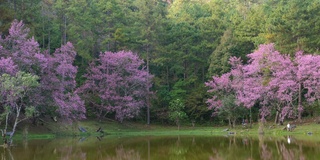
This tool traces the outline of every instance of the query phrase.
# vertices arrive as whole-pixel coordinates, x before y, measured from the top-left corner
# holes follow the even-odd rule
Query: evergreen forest
[[[246,119],[253,121],[266,120],[281,123],[287,119],[298,119],[318,116],[320,112],[320,50],[320,0],[136,0],[0,0],[0,70],[1,118],[5,120],[9,116],[18,117],[14,124],[18,124],[22,120],[30,117],[33,122],[39,117],[46,116],[62,118],[70,120],[87,118],[110,119],[122,122],[123,120],[149,124],[177,125],[184,124],[215,125],[240,124]]]

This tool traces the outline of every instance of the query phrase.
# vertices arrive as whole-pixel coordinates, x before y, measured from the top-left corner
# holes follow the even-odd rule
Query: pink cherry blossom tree
[[[81,88],[77,92],[81,92],[88,104],[92,106],[97,116],[101,118],[109,114],[115,115],[115,118],[121,122],[127,118],[131,118],[138,114],[140,109],[146,105],[146,99],[150,93],[148,91],[151,86],[151,76],[143,65],[144,61],[135,54],[129,51],[121,51],[115,53],[109,52],[101,53],[98,59],[91,63],[88,72],[85,76],[87,80]]]
[[[76,54],[71,43],[68,43],[55,51],[52,55],[46,52],[47,51],[42,52],[38,44],[33,37],[29,38],[29,29],[25,27],[22,21],[19,22],[15,20],[12,24],[7,36],[0,37],[0,74],[8,74],[13,76],[18,72],[29,73],[40,78],[38,80],[39,85],[34,90],[36,91],[27,96],[29,104],[36,108],[36,110],[42,114],[50,114],[53,112],[60,115],[60,116],[69,120],[81,119],[85,117],[85,110],[84,103],[75,92],[76,87],[75,76],[77,72],[77,68],[72,65]]]
[[[239,101],[248,107],[252,107],[254,104],[259,103],[261,107],[260,109],[260,113],[262,120],[271,113],[271,110],[275,109],[277,113],[276,118],[277,122],[279,116],[282,121],[284,116],[288,115],[292,116],[293,100],[295,93],[297,93],[297,85],[296,81],[295,74],[296,67],[288,55],[283,55],[274,49],[273,44],[269,44],[267,45],[262,45],[254,52],[248,55],[250,59],[248,64],[244,68],[244,89],[238,93],[240,93],[238,97]],[[278,113],[282,113],[281,115]]]
[[[266,45],[260,45],[259,49],[248,55],[250,59],[249,63],[244,67],[245,77],[244,82],[247,87],[245,91],[245,96],[239,97],[239,100],[248,106],[252,106],[253,105],[247,102],[259,102],[262,107],[260,111],[262,118],[266,117],[273,108],[277,112],[275,122],[279,121],[281,122],[285,117],[289,117],[293,118],[298,117],[299,121],[304,108],[302,105],[304,98],[309,104],[320,98],[320,90],[319,86],[320,74],[319,70],[320,68],[320,55],[304,54],[300,51],[296,53],[295,57],[292,58],[287,55],[281,54],[275,50],[273,44],[268,44]],[[303,92],[306,92],[303,97]]]
[[[52,106],[51,110],[56,111],[61,117],[65,117],[68,119],[81,119],[85,118],[85,109],[84,102],[75,91],[76,89],[76,83],[75,79],[77,71],[77,67],[72,65],[76,55],[73,45],[69,42],[60,48],[56,49],[52,56],[47,54],[46,56],[47,60],[46,67],[42,69],[41,93],[41,95],[36,96],[41,98],[45,104],[49,104]]]
[[[219,77],[213,77],[213,81],[206,84],[212,87],[214,91],[219,90],[224,90],[223,95],[230,94],[236,94],[236,102],[250,108],[259,103],[261,119],[264,121],[265,117],[269,116],[272,110],[276,111],[275,122],[283,122],[284,118],[288,117],[301,119],[301,115],[303,108],[302,104],[304,99],[307,102],[311,103],[320,98],[320,90],[319,86],[320,80],[320,55],[303,54],[302,52],[297,52],[293,58],[288,55],[282,54],[276,51],[273,44],[268,44],[264,45],[260,45],[258,49],[252,53],[247,55],[249,59],[248,63],[245,65],[239,64],[239,61],[233,61],[238,67],[233,67],[231,71]],[[209,104],[209,108],[221,106],[221,98],[216,94],[214,97],[208,100]],[[234,58],[233,56],[230,60],[231,64]],[[302,93],[306,93],[303,96]]]
[[[0,60],[0,75],[1,75],[5,73],[9,74],[10,75],[15,75],[16,72],[17,74],[18,69],[17,64],[16,66],[10,57],[8,58],[1,57]]]
[[[320,55],[304,54],[302,54],[304,53],[300,51],[296,53],[294,61],[297,65],[297,69],[296,73],[298,86],[298,110],[299,114],[298,117],[300,121],[301,119],[301,114],[303,110],[302,102],[302,98],[305,98],[308,103],[311,103],[315,101],[320,99]],[[301,94],[305,92],[304,96]]]
[[[214,110],[213,116],[224,116],[229,122],[229,127],[235,127],[235,123],[238,118],[242,117],[245,109],[239,102],[236,98],[236,96],[243,86],[242,82],[243,76],[243,68],[241,59],[235,57],[231,57],[229,61],[232,67],[230,72],[224,74],[220,76],[213,76],[213,80],[212,80],[204,84],[211,89],[207,91],[215,95],[207,101],[210,109]]]

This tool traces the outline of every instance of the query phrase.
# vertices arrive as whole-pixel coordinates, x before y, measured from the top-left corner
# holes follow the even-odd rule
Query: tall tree
[[[55,7],[55,1],[48,0],[44,0],[39,3],[39,5],[40,11],[37,25],[35,27],[36,32],[34,33],[36,38],[37,38],[42,49],[47,49],[51,54],[57,47],[58,49],[61,45],[60,24],[61,23],[58,23],[58,12]]]
[[[214,75],[221,75],[226,72],[230,71],[230,66],[228,62],[230,56],[240,57],[246,62],[246,54],[251,52],[259,44],[257,41],[257,37],[262,29],[264,23],[260,17],[264,13],[260,11],[259,1],[244,0],[224,1],[215,0],[210,2],[210,7],[213,13],[214,17],[219,19],[219,29],[221,29],[223,34],[220,35],[219,43],[210,56],[209,63],[210,64],[208,72],[209,76]]]
[[[210,110],[214,110],[213,115],[222,117],[226,118],[229,122],[230,127],[235,127],[235,123],[237,119],[243,117],[245,109],[237,99],[236,100],[238,92],[242,90],[243,73],[243,69],[242,62],[239,58],[231,57],[229,62],[232,67],[231,71],[220,76],[213,76],[211,81],[205,83],[209,90],[207,91],[213,93],[213,97],[209,98],[207,102]]]
[[[77,50],[80,57],[84,60],[88,61],[94,58],[96,58],[100,50],[99,45],[99,41],[103,40],[99,37],[103,35],[103,33],[101,30],[103,25],[104,12],[99,6],[99,1],[95,0],[90,2],[83,0],[80,1],[76,0],[71,0],[68,4],[66,10],[66,14],[68,18],[67,30],[68,34],[68,40],[72,42]],[[110,2],[105,2],[108,3]]]
[[[289,53],[293,55],[296,51],[301,50],[307,51],[308,53],[318,52],[318,47],[320,42],[318,37],[319,31],[318,27],[320,22],[319,18],[315,15],[318,15],[320,11],[320,2],[315,0],[305,1],[294,0],[290,1],[280,0],[282,1],[270,1],[269,6],[273,3],[275,3],[269,17],[267,21],[269,34],[268,40],[276,44],[278,50],[285,53]]]
[[[149,73],[151,64],[157,56],[157,47],[159,43],[158,37],[161,32],[161,28],[160,28],[163,24],[164,15],[163,14],[164,6],[164,2],[159,0],[137,0],[133,2],[133,7],[136,9],[132,11],[133,20],[137,20],[132,24],[132,37],[128,40],[135,42],[131,47],[140,54],[140,56],[144,59],[146,63],[147,70]],[[147,124],[150,124],[150,108],[151,106],[150,97],[147,97]]]
[[[24,120],[30,118],[35,111],[35,107],[30,102],[28,97],[36,91],[35,88],[39,85],[38,81],[39,77],[35,75],[28,73],[21,72],[17,72],[16,75],[12,76],[5,73],[0,76],[0,93],[2,97],[0,101],[3,106],[4,110],[4,114],[5,122],[5,127],[3,131],[1,129],[4,140],[5,145],[11,145],[12,141],[12,138],[15,133],[18,124]],[[9,125],[8,122],[9,116],[13,116],[14,121],[11,133],[7,130]],[[9,140],[5,137],[7,134],[10,135]]]
[[[95,114],[101,119],[107,115],[114,115],[116,119],[122,122],[124,119],[131,118],[137,115],[142,107],[146,106],[146,98],[150,94],[149,89],[151,86],[151,76],[142,65],[143,65],[143,61],[136,55],[131,52],[122,51],[114,53],[110,52],[101,53],[100,58],[93,62],[88,69],[87,79],[83,86],[82,85],[78,92],[81,92],[87,103],[94,107]]]
[[[276,118],[276,122],[278,121],[278,117],[280,117],[281,122],[286,115],[291,116],[295,116],[289,113],[288,108],[292,109],[293,107],[294,97],[297,92],[297,86],[295,74],[296,68],[294,64],[291,60],[290,56],[286,55],[282,55],[274,49],[273,43],[268,45],[260,45],[259,49],[252,53],[248,55],[250,59],[248,64],[244,67],[244,86],[238,97],[241,102],[248,107],[252,107],[256,103],[260,103],[261,107],[260,112],[262,120],[263,119],[271,114],[271,110],[276,110],[277,113]]]
[[[274,48],[273,44],[269,44],[267,45],[260,45],[259,49],[248,55],[249,60],[248,63],[239,69],[233,69],[229,72],[224,74],[220,77],[214,77],[207,85],[213,89],[208,91],[227,90],[221,94],[226,96],[234,94],[236,97],[237,104],[242,104],[247,107],[250,108],[258,104],[260,105],[260,111],[261,119],[264,120],[267,116],[271,115],[271,111],[276,111],[275,122],[279,122],[282,123],[285,117],[298,118],[300,121],[303,108],[302,103],[305,99],[309,102],[313,102],[319,98],[318,79],[319,81],[318,66],[318,60],[319,56],[313,55],[305,55],[300,52],[299,51],[293,59],[288,55],[283,55]],[[217,96],[217,92],[214,97],[208,100],[210,107],[218,107],[222,105],[222,97]],[[241,66],[238,62],[236,66]],[[229,84],[234,81],[233,85]],[[230,92],[231,88],[234,92]],[[301,96],[305,93],[303,97]]]
[[[320,62],[319,63],[320,57],[319,55],[304,54],[304,53],[300,51],[296,53],[294,62],[297,64],[297,69],[296,73],[298,86],[298,105],[297,109],[299,114],[298,115],[299,120],[301,120],[301,115],[303,111],[303,109],[307,106],[302,106],[303,102],[303,97],[308,102],[307,104],[313,103],[314,102],[320,98],[319,80],[320,78],[319,68]],[[302,94],[305,93],[304,95]]]
[[[41,77],[42,78],[41,85],[41,95],[37,95],[43,100],[48,104],[49,104],[51,108],[43,108],[52,112],[53,111],[59,113],[62,117],[66,117],[70,119],[81,119],[85,118],[85,111],[84,102],[75,91],[76,87],[76,83],[75,79],[77,71],[77,67],[73,65],[76,55],[73,45],[69,41],[67,44],[62,46],[55,51],[52,56],[46,55],[47,61],[47,66],[43,69]]]
[[[67,43],[67,29],[68,17],[67,15],[68,1],[64,0],[56,0],[53,6],[56,12],[56,18],[58,25],[59,23],[60,39],[60,45],[63,45]]]
[[[282,55],[276,50],[272,44],[267,45],[261,45],[259,49],[253,53],[247,56],[251,59],[249,64],[244,68],[245,72],[245,79],[244,84],[245,86],[242,94],[240,94],[239,100],[248,106],[253,106],[254,102],[258,102],[262,105],[261,112],[262,118],[267,117],[272,109],[277,111],[276,120],[277,123],[278,119],[282,122],[285,116],[292,117],[297,117],[300,121],[304,106],[302,106],[303,98],[308,102],[313,102],[319,98],[318,81],[319,77],[318,72],[318,55],[302,54],[303,53],[298,51],[292,62],[290,55]],[[303,97],[303,93],[307,93]]]
[[[77,70],[72,64],[76,55],[76,53],[71,43],[68,43],[60,48],[52,55],[51,55],[46,52],[41,52],[39,45],[33,38],[28,38],[29,30],[22,22],[14,21],[9,31],[9,35],[0,40],[0,51],[1,61],[9,64],[13,63],[16,68],[8,68],[4,70],[10,74],[14,71],[22,71],[39,77],[39,85],[37,88],[37,92],[28,96],[28,99],[37,110],[42,114],[58,114],[68,119],[80,119],[85,117],[85,110],[83,102],[74,92],[76,84],[75,77]]]
[[[156,88],[166,89],[166,91],[160,93],[168,93],[168,95],[163,95],[170,99],[180,99],[186,103],[185,112],[187,109],[189,114],[198,109],[193,104],[193,101],[189,103],[187,98],[183,95],[197,96],[190,93],[196,94],[198,93],[192,91],[205,87],[202,85],[206,78],[206,73],[208,66],[208,58],[212,51],[219,41],[218,38],[222,33],[219,24],[219,19],[214,16],[207,1],[191,2],[193,1],[182,1],[175,1],[169,5],[166,23],[165,29],[159,40],[161,46],[163,46],[159,51],[154,61],[155,65],[162,70],[157,70],[159,77]],[[167,107],[170,100],[166,103],[162,102],[163,107]],[[204,106],[205,104],[203,99],[200,106]],[[219,29],[216,30],[212,30],[212,26]],[[195,117],[190,117],[191,119],[195,119]]]
[[[9,1],[5,0],[0,0],[0,33],[7,33],[7,32],[10,27],[10,23],[14,20],[14,10],[8,6],[10,6],[10,5]]]
[[[170,120],[175,122],[178,128],[179,131],[181,123],[182,120],[187,118],[187,116],[185,112],[183,111],[184,107],[185,107],[183,102],[179,99],[175,99],[177,100],[174,100],[170,102],[169,111],[169,118]]]

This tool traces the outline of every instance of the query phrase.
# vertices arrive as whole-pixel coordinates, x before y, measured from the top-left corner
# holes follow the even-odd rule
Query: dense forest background
[[[100,52],[128,50],[135,52],[144,60],[148,71],[154,75],[152,90],[155,94],[151,100],[150,115],[151,123],[169,123],[170,104],[173,100],[180,99],[184,104],[183,112],[187,115],[189,122],[193,121],[197,123],[224,123],[224,117],[212,117],[212,111],[208,109],[206,102],[210,95],[207,91],[205,84],[213,76],[218,76],[230,71],[229,56],[241,57],[246,62],[246,55],[253,52],[261,44],[274,43],[276,49],[282,53],[293,55],[297,50],[303,50],[309,53],[319,53],[320,39],[320,1],[316,0],[303,1],[299,0],[154,0],[0,0],[0,32],[6,36],[11,23],[14,19],[22,20],[30,30],[42,49],[53,53],[56,49],[70,41],[75,47],[77,54],[74,64],[78,66],[77,81],[78,86],[82,85],[85,81],[84,75],[89,64],[94,58],[98,58]],[[144,108],[134,120],[146,122],[147,117],[147,108]],[[248,111],[240,112],[236,111],[240,121],[248,116]],[[258,119],[258,109],[253,108],[254,120]],[[87,117],[94,116],[87,109]]]

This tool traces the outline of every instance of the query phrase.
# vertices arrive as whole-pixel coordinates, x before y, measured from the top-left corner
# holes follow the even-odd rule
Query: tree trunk
[[[42,48],[45,48],[45,25],[44,18],[40,19],[42,20],[42,46],[43,44]],[[42,5],[41,10],[42,12],[44,10]]]
[[[16,0],[13,0],[14,5],[13,3],[14,9],[14,19],[17,19],[16,12],[17,12],[16,5]]]
[[[276,111],[276,114],[274,123],[277,124],[279,120],[279,111]]]
[[[234,129],[236,126],[236,119],[234,118],[232,122],[233,124],[232,123]]]
[[[250,128],[252,128],[252,116],[251,107],[250,109],[250,116],[249,114],[250,118]]]
[[[4,146],[7,147],[8,146],[8,142],[6,137],[7,133],[8,121],[9,113],[11,112],[7,111],[6,118],[6,122],[5,127],[3,131],[1,129],[2,133],[2,139],[3,137]]]
[[[301,86],[302,88],[301,83],[299,83],[299,88],[298,103],[298,121],[301,122],[301,115],[302,109],[301,111],[302,105],[301,98],[302,100],[301,95]]]
[[[10,143],[9,143],[11,146],[12,142],[12,138],[15,132],[17,125],[19,122],[19,117],[21,109],[21,107],[17,106],[16,109],[16,116],[14,124],[12,131],[12,133],[10,135]]]
[[[186,63],[187,62],[183,61],[183,80],[186,80]]]
[[[8,113],[6,115],[6,122],[4,131],[5,133],[3,134],[6,134],[7,130],[8,122],[9,115],[9,111],[7,111]]]
[[[147,78],[147,98],[146,96],[147,102],[147,125],[151,124],[150,123],[150,107],[149,94],[150,90],[149,92],[149,85],[148,87],[149,83],[149,78]],[[147,62],[147,71],[149,74],[149,48],[147,45],[147,58],[146,56]]]
[[[280,107],[278,106],[277,106],[275,119],[274,123],[277,124],[279,120],[279,111]]]
[[[259,134],[264,134],[264,122],[263,122],[260,120],[258,131]]]
[[[166,76],[166,82],[169,89],[169,68],[170,67],[166,66],[166,73],[167,71]]]
[[[64,23],[64,27],[63,40],[63,44],[65,45],[67,41],[67,22],[66,15],[63,16]]]
[[[50,30],[49,28],[48,35],[48,51],[50,55],[50,49],[51,45],[50,47],[51,39]]]
[[[150,125],[150,104],[149,95],[147,95],[147,125]]]

